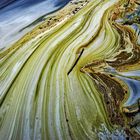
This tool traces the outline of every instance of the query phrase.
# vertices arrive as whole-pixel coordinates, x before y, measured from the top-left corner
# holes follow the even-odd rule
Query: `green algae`
[[[126,27],[115,22],[112,17],[112,11],[114,11],[117,6],[120,7],[127,1],[109,0],[101,1],[103,0],[91,0],[78,11],[72,12],[67,19],[67,14],[61,14],[58,11],[58,18],[59,16],[65,21],[63,22],[53,21],[52,24],[48,24],[48,20],[37,27],[12,46],[0,52],[0,119],[0,139],[8,140],[33,139],[51,140],[54,139],[76,139],[80,140],[93,139],[126,139],[127,136],[134,138],[139,136],[135,129],[130,130],[128,123],[130,120],[123,113],[122,109],[124,100],[130,95],[127,91],[129,90],[125,83],[114,74],[114,77],[110,76],[110,72],[105,71],[106,68],[112,67],[119,71],[130,70],[129,66],[133,67],[133,69],[140,68],[139,61],[139,57],[137,57],[135,63],[129,59],[124,59],[124,54],[119,62],[121,50],[125,51],[129,58],[127,43],[133,46],[131,58],[135,55],[135,49],[139,54],[138,46],[135,45],[135,38],[131,38],[131,32],[130,27]],[[125,50],[122,46],[121,42],[124,42]],[[124,34],[123,38],[120,32],[121,30]],[[71,10],[73,6],[68,7]]]

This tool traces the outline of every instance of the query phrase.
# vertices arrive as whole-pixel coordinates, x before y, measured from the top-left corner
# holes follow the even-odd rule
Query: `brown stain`
[[[117,68],[115,69],[120,69],[123,65],[123,67],[125,66],[126,68],[131,66],[135,64],[138,64],[140,66],[139,64],[140,60],[140,45],[139,47],[136,43],[136,38],[133,32],[127,27],[122,25],[114,24],[113,27],[117,30],[120,35],[121,39],[120,40],[120,47],[118,51],[118,53],[120,49],[122,51],[117,55],[113,58],[117,58],[116,59],[115,61],[107,60],[106,63],[107,63],[111,66]],[[132,44],[132,51],[128,53],[126,50],[127,48],[126,49],[126,44],[129,44],[127,43],[125,38],[129,38]]]
[[[122,114],[121,113],[120,109],[120,105],[124,98],[125,98],[125,93],[126,95],[125,91],[120,84],[121,83],[118,83],[115,79],[111,78],[107,75],[102,73],[95,73],[92,75],[91,73],[91,76],[95,79],[99,81],[100,78],[100,80],[99,84],[96,84],[96,86],[101,93],[102,93],[108,114],[109,114],[109,118],[112,124],[115,125],[115,124],[117,125],[124,126],[125,124],[125,122]]]
[[[119,18],[118,17],[123,15],[123,12],[134,10],[132,8],[135,8],[135,0],[134,2],[130,0],[127,5],[131,5],[131,8],[128,8],[121,9],[121,4],[116,5],[116,9],[113,9],[111,14],[113,14],[109,17],[109,21],[113,28],[117,31],[120,36],[120,46],[117,51],[116,55],[111,57],[106,60],[105,59],[101,60],[95,60],[90,63],[89,63],[81,68],[80,71],[88,75],[92,79],[95,86],[102,96],[104,101],[106,110],[108,113],[109,118],[110,122],[114,125],[118,125],[124,128],[127,135],[128,135],[128,139],[131,138],[132,140],[135,139],[140,139],[140,135],[130,126],[132,126],[138,123],[137,122],[133,122],[133,116],[140,111],[140,107],[135,104],[135,105],[128,107],[123,107],[122,109],[122,104],[124,101],[128,96],[128,89],[116,78],[112,75],[107,73],[103,70],[105,66],[110,66],[116,69],[117,70],[122,70],[139,69],[140,67],[140,47],[136,43],[136,39],[137,41],[135,34],[128,26],[119,24],[114,21]],[[127,45],[130,41],[131,43],[131,47],[132,51],[131,52],[127,52]],[[95,38],[92,38],[90,42],[94,41]],[[89,45],[87,44],[81,47],[86,47]],[[115,60],[111,61],[112,57],[114,59],[115,57]],[[132,123],[127,123],[130,122]]]
[[[86,67],[87,68],[82,68],[81,71],[82,72],[90,76],[95,86],[103,98],[105,105],[106,112],[108,113],[108,117],[112,125],[116,125],[120,126],[125,129],[125,131],[128,137],[130,137],[132,140],[136,138],[140,138],[139,134],[134,131],[136,130],[131,128],[133,127],[130,127],[134,125],[138,122],[133,122],[133,115],[139,111],[139,107],[135,105],[126,108],[122,107],[122,104],[125,99],[128,95],[128,90],[126,86],[121,83],[118,79],[113,76],[109,74],[97,72],[92,69],[94,68],[88,67],[90,68]]]

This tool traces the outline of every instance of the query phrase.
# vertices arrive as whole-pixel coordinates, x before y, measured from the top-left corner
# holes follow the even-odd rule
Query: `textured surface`
[[[97,139],[106,140],[111,139],[113,140],[140,139],[140,40],[139,36],[140,30],[140,4],[139,0],[73,0],[67,4],[64,8],[47,16],[42,22],[12,45],[3,48],[0,52],[0,140],[70,140],[92,140]]]
[[[28,32],[32,30],[37,24],[45,20],[49,14],[61,8],[67,4],[70,0],[0,0],[0,49],[2,49],[9,46],[9,47],[15,42]]]

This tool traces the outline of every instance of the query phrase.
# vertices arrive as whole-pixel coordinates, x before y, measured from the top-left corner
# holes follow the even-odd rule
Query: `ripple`
[[[128,2],[124,1],[114,0],[110,1],[94,0],[89,1],[85,0],[72,0],[60,10],[56,11],[43,21],[22,37],[20,36],[19,27],[16,32],[19,37],[17,42],[12,45],[6,41],[9,46],[0,51],[0,139],[6,140],[11,139],[15,140],[24,139],[28,140],[33,139],[51,140],[56,139],[77,139],[81,140],[92,139],[132,139],[139,138],[140,126],[139,113],[140,103],[139,101],[140,97],[140,48],[137,42],[138,38],[134,28],[130,25],[121,23],[129,10],[127,7],[134,11],[140,5],[132,1]],[[42,15],[34,14],[35,10],[41,7],[44,13],[47,1],[43,1],[29,6],[28,11],[24,13],[25,7],[19,11],[24,15],[33,14],[36,18]],[[2,25],[5,29],[12,21],[12,19],[19,14],[17,13],[11,16],[12,12],[18,8],[6,12],[9,17],[9,24],[5,14],[1,18],[5,19]],[[59,4],[54,0],[52,11],[54,10],[54,5],[61,6],[69,1],[64,1]],[[17,21],[21,22],[27,18],[17,17]],[[12,33],[8,27],[6,36]],[[34,18],[29,17],[29,21],[34,21]],[[17,39],[9,37],[15,41]],[[28,21],[27,25],[31,24]],[[26,26],[22,26],[21,29]]]

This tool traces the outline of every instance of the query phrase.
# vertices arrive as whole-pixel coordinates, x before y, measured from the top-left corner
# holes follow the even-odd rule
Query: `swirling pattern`
[[[0,51],[0,140],[56,140],[67,139],[78,140],[97,139],[106,140],[110,139],[115,140],[136,139],[140,139],[140,69],[139,22],[140,13],[139,8],[140,4],[138,0],[72,0],[67,6],[51,15],[43,22],[37,26],[12,45]]]

